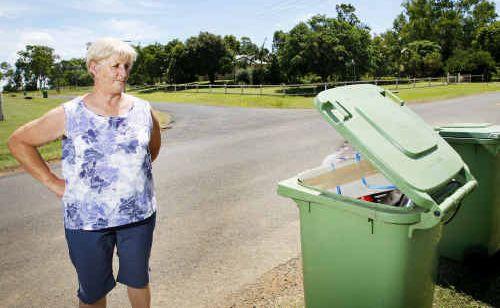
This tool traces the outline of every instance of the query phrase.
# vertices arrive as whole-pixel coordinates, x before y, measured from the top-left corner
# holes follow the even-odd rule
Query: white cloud
[[[173,8],[172,5],[163,3],[159,1],[153,1],[149,0],[137,1],[113,0],[73,0],[67,4],[70,8],[87,12],[104,14],[138,15],[165,14]]]
[[[10,31],[0,29],[0,34],[2,38],[0,48],[0,61],[7,61],[13,64],[17,58],[17,52],[24,49],[26,45],[30,44],[45,45],[54,48],[56,54],[65,59],[76,57],[81,57],[85,56],[86,48],[85,43],[96,39],[97,35],[93,32],[85,28],[71,27],[63,27],[59,28],[35,29],[31,28],[17,29]]]
[[[159,38],[161,33],[161,29],[154,25],[141,20],[127,19],[112,19],[104,23],[104,29],[109,29],[112,35],[120,38],[125,40],[140,41],[149,40]]]

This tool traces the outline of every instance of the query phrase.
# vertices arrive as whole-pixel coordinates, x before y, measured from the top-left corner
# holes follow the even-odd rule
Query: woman
[[[64,226],[70,257],[78,275],[80,307],[106,307],[106,295],[116,284],[112,271],[112,259],[115,245],[120,263],[117,281],[127,285],[129,299],[133,307],[150,307],[149,270],[149,259],[155,222],[156,203],[150,163],[158,156],[161,140],[158,122],[154,117],[147,102],[124,93],[127,79],[136,56],[135,50],[120,40],[107,38],[96,40],[87,51],[87,67],[94,80],[94,87],[92,92],[67,102],[19,128],[9,138],[8,145],[12,154],[29,173],[62,199],[64,207]],[[37,151],[37,147],[62,137],[62,179],[53,173]]]

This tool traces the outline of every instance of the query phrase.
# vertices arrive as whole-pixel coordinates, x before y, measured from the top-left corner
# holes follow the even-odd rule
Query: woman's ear
[[[95,78],[97,72],[97,68],[98,64],[96,61],[91,61],[89,64],[89,73],[93,76],[91,77]]]

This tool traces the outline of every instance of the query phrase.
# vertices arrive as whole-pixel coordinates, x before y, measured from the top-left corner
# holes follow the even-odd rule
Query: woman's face
[[[124,92],[126,84],[127,79],[128,79],[131,67],[130,63],[125,59],[116,55],[114,55],[106,59],[100,61],[91,65],[90,70],[94,77],[94,83],[95,87],[100,89],[111,94],[115,94]]]

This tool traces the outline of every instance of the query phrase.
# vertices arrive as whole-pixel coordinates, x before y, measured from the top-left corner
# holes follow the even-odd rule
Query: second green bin
[[[461,156],[478,182],[478,188],[463,201],[463,206],[459,208],[450,223],[445,225],[439,251],[441,255],[454,260],[460,261],[469,256],[490,256],[499,250],[500,245],[500,125],[485,124],[462,123],[448,125],[437,128],[440,134]]]

